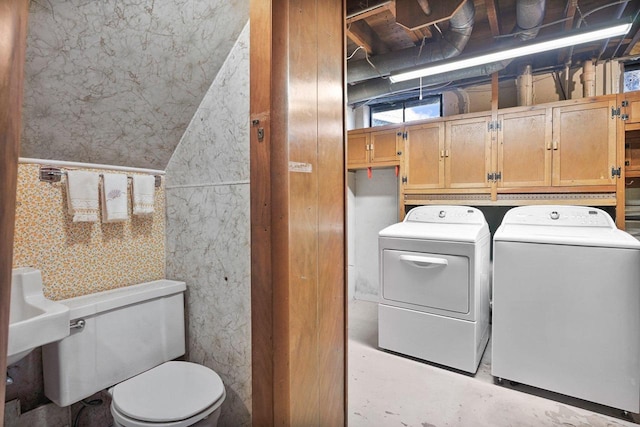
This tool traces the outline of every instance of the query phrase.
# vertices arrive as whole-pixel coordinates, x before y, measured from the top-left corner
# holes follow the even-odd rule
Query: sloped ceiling
[[[204,96],[248,19],[249,13],[249,0],[99,0],[31,0],[26,65],[21,156],[26,157],[164,169]]]

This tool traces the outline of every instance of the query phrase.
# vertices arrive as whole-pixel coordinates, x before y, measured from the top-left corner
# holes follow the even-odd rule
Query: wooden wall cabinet
[[[487,188],[491,186],[488,177],[491,169],[491,141],[489,127],[490,115],[480,117],[447,121],[445,133],[445,187],[450,188]]]
[[[529,111],[523,111],[498,115],[500,126],[498,133],[498,170],[501,176],[497,186],[503,188],[514,187],[529,187],[550,186],[552,173],[552,115],[550,109],[542,108]]]
[[[409,126],[405,126],[403,185],[405,190],[454,189],[485,188],[490,186],[487,176],[490,166],[491,143],[488,130],[489,116],[478,117],[447,121],[441,121]]]
[[[384,128],[354,131],[349,134],[349,163],[369,167],[377,165],[397,165],[399,158],[393,151],[401,152],[400,217],[404,214],[405,206],[436,203],[508,206],[547,203],[574,204],[593,206],[615,206],[618,226],[624,227],[624,168],[621,163],[625,152],[620,141],[621,128],[636,131],[636,143],[628,144],[626,172],[640,178],[640,93],[610,95],[558,102],[528,107],[518,107],[483,113],[475,113]]]
[[[362,129],[351,131],[348,134],[347,149],[348,169],[359,169],[371,167],[383,167],[399,165],[400,152],[402,151],[402,145],[404,125],[395,125],[390,127]]]
[[[499,189],[527,187],[567,187],[615,185],[618,165],[616,151],[616,128],[617,124],[610,110],[615,106],[615,99],[610,97],[601,101],[576,103],[564,106],[535,108],[531,110],[503,114],[499,115],[498,144],[498,169],[500,177],[498,184]]]
[[[621,179],[618,188],[617,216],[616,221],[619,227],[636,235],[640,234],[640,205],[637,199],[640,174],[640,92],[619,93],[615,112],[620,115],[618,131],[618,156],[624,159],[624,165],[621,172]]]
[[[617,123],[611,112],[616,105],[615,97],[610,97],[601,101],[553,108],[553,139],[552,143],[553,157],[553,168],[552,185],[559,186],[578,186],[615,185],[618,165],[616,153],[616,127]]]
[[[619,101],[617,106],[614,111],[618,112],[617,108],[620,108],[619,113],[621,118],[625,123],[625,127],[628,131],[631,128],[640,129],[640,92],[631,92],[618,95]]]
[[[640,130],[626,131],[625,142],[625,167],[626,177],[633,178],[640,178]]]
[[[366,129],[357,129],[359,130],[349,131],[347,141],[347,163],[348,169],[354,169],[367,167],[369,162],[369,156],[370,132]]]
[[[445,122],[438,122],[404,127],[407,137],[404,143],[404,176],[404,189],[437,189],[445,187]]]

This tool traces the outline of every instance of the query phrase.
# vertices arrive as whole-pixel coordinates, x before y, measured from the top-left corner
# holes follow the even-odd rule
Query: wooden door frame
[[[0,0],[0,16],[3,28],[0,28],[0,37],[7,43],[0,43],[0,57],[3,61],[0,65],[0,371],[3,376],[6,371],[11,280],[17,180],[17,169],[20,143],[25,55],[29,0]],[[6,386],[0,386],[0,424],[4,418],[4,405]]]
[[[346,224],[346,162],[344,113],[345,89],[345,0],[329,2],[301,0],[251,0],[250,79],[251,248],[252,354],[252,422],[253,426],[292,425],[346,425]],[[310,91],[311,100],[302,107],[300,94],[295,90]],[[315,287],[315,294],[299,296],[307,286]],[[300,244],[300,236],[315,240],[312,246]],[[307,191],[315,193],[310,197],[304,190],[304,181],[312,182]],[[314,264],[310,277],[300,273],[309,271],[305,263]],[[315,312],[311,320],[303,312],[308,309]],[[334,188],[328,188],[327,182],[342,182]],[[309,221],[307,210],[316,218],[318,222]],[[339,295],[329,288],[339,284]],[[297,359],[314,360],[305,364]],[[328,260],[318,255],[335,257]]]

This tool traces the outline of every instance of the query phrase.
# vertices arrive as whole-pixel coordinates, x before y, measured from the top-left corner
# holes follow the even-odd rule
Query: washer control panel
[[[611,217],[607,213],[600,209],[588,207],[576,206],[524,206],[512,209],[505,214],[502,224],[519,224],[572,227],[570,226],[616,228],[615,224]]]
[[[478,224],[483,224],[485,220],[483,213],[479,210],[475,208],[464,206],[441,206],[436,205],[432,206],[420,206],[412,209],[405,217],[404,222],[442,223]]]

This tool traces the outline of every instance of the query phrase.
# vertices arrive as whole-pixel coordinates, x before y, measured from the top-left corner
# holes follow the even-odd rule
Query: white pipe
[[[157,175],[165,175],[165,171],[160,170],[139,168],[121,166],[74,162],[54,160],[48,160],[28,158],[19,157],[19,163],[28,164],[35,164],[59,167],[79,168],[88,169],[93,169],[110,170]]]
[[[595,75],[596,73],[594,64],[592,60],[588,60],[584,62],[582,78],[583,82],[583,97],[592,97],[596,95],[596,79]]]
[[[533,105],[533,88],[532,67],[528,64],[523,67],[520,73],[517,78],[516,84],[517,90],[517,98],[518,106],[528,106]]]

